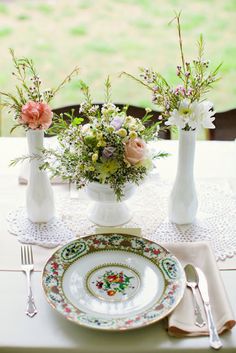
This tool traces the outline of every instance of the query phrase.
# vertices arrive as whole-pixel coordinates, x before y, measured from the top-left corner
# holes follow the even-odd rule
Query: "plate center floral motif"
[[[111,264],[106,264],[101,266],[94,268],[88,275],[86,279],[86,286],[89,292],[94,296],[100,299],[107,301],[123,301],[129,299],[134,296],[138,289],[140,285],[140,277],[138,273],[133,269],[125,265]]]

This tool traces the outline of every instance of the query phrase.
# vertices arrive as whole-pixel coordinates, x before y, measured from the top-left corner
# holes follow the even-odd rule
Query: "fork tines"
[[[21,245],[21,262],[24,266],[25,263],[25,265],[29,264],[33,264],[33,255],[32,246],[30,245]]]

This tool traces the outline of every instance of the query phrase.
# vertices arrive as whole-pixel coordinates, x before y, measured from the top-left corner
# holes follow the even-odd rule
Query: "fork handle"
[[[37,310],[35,304],[32,292],[31,284],[30,271],[27,271],[26,276],[27,274],[27,281],[28,295],[27,299],[26,314],[27,315],[30,317],[32,317],[37,314]]]

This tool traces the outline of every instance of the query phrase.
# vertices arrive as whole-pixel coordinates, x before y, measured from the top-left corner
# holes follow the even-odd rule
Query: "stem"
[[[153,89],[147,84],[146,84],[141,80],[126,72],[122,72],[119,76],[120,77],[123,75],[125,75],[131,78],[140,83],[146,87],[150,90],[153,91]]]
[[[53,95],[55,95],[66,83],[70,81],[73,75],[77,75],[79,71],[79,67],[77,65],[70,74],[66,76],[66,77],[60,84],[57,88],[53,90]]]
[[[110,101],[111,99],[111,86],[110,77],[108,76],[105,82],[105,102],[107,105]]]
[[[184,73],[186,72],[185,62],[183,50],[183,44],[181,32],[180,18],[181,12],[177,14],[176,15],[177,25],[178,31],[179,43],[181,55],[181,57]]]

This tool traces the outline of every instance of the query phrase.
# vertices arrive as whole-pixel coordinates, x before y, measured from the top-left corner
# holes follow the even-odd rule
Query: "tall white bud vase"
[[[191,131],[179,130],[179,140],[178,161],[177,174],[172,191],[170,195],[168,208],[169,216],[170,221],[179,225],[184,224],[188,224],[194,222],[197,213],[198,203],[194,180],[194,161],[196,138],[196,131]]]
[[[30,172],[29,179],[26,196],[26,206],[27,216],[30,221],[37,223],[47,222],[53,218],[55,214],[55,210],[54,201],[53,191],[51,186],[50,181],[46,172],[39,169],[39,168],[42,163],[43,162],[37,159],[30,160]],[[27,137],[29,152],[30,155],[37,155],[42,156],[44,134],[44,130],[27,130]]]

